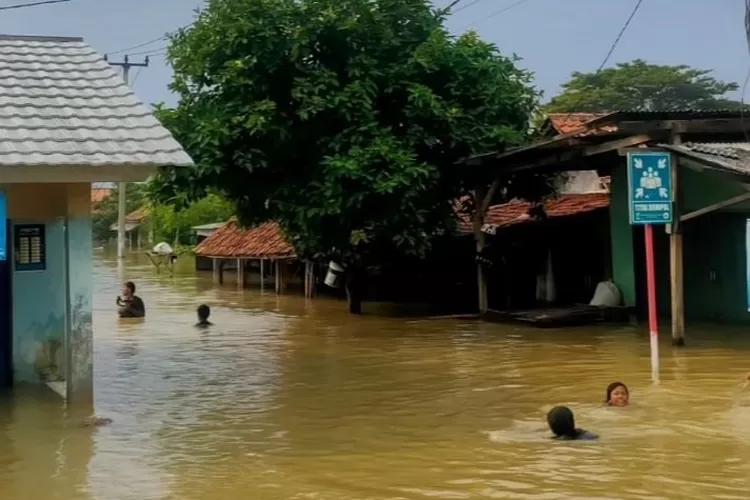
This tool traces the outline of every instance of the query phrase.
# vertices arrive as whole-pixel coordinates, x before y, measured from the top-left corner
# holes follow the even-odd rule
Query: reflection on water
[[[95,364],[97,413],[115,420],[111,427],[81,428],[79,415],[67,415],[57,399],[45,392],[21,391],[14,398],[0,402],[0,492],[5,499],[297,499],[346,500],[503,498],[536,499],[620,498],[625,499],[745,499],[750,483],[750,393],[738,394],[748,365],[749,340],[744,331],[707,331],[692,335],[690,348],[678,351],[662,346],[662,384],[651,386],[647,336],[623,327],[541,331],[467,321],[348,316],[342,303],[212,287],[209,277],[155,275],[148,265],[128,263],[127,277],[135,281],[149,313],[144,321],[116,319],[113,304],[119,288],[117,265],[100,259],[95,268]],[[580,426],[603,436],[597,444],[549,441],[543,415],[553,404],[571,404]],[[615,410],[601,407],[606,385],[617,378],[630,386],[632,407]],[[214,328],[194,330],[195,307],[202,302],[212,305]]]

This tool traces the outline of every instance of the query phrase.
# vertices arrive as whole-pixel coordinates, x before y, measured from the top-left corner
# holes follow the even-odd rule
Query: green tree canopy
[[[187,207],[159,204],[154,206],[150,212],[148,222],[153,229],[155,240],[185,245],[191,245],[195,243],[192,228],[199,225],[227,221],[234,213],[234,205],[216,194],[210,194],[191,203]]]
[[[643,110],[647,111],[735,109],[741,104],[726,97],[727,93],[739,89],[735,82],[723,82],[711,76],[712,71],[693,68],[683,65],[674,66],[650,64],[640,59],[631,62],[619,64],[596,73],[575,72],[569,81],[562,86],[562,92],[553,98],[545,107],[545,112],[589,112],[622,110],[635,111]]]
[[[196,168],[164,170],[154,186],[157,197],[170,200],[200,197],[207,188],[217,188],[236,204],[241,222],[279,221],[300,254],[335,256],[348,260],[364,253],[363,247],[383,260],[396,253],[422,253],[431,237],[453,220],[452,202],[473,182],[454,163],[463,157],[523,142],[538,95],[529,83],[530,75],[516,66],[514,58],[507,57],[471,32],[456,38],[444,28],[444,14],[420,0],[209,0],[193,25],[172,35],[168,55],[174,70],[173,90],[180,96],[176,109],[159,109],[159,117],[196,160]],[[521,183],[515,182],[512,190],[498,189],[502,195],[518,194]]]

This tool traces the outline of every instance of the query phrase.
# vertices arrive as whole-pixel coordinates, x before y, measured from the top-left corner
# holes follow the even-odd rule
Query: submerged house
[[[15,383],[45,384],[70,400],[91,401],[93,394],[92,255],[91,190],[93,182],[131,182],[144,180],[161,166],[187,166],[193,164],[189,156],[97,52],[79,38],[13,36],[0,36],[0,182],[0,386],[7,387]]]
[[[248,284],[257,285],[264,289],[272,286],[277,293],[281,293],[290,285],[303,285],[306,296],[312,296],[314,287],[313,266],[309,263],[302,264],[298,259],[294,249],[284,235],[279,225],[275,222],[266,222],[253,227],[242,227],[234,217],[213,232],[196,246],[194,250],[196,257],[211,259],[214,281],[223,285],[225,272],[230,265],[236,272],[236,283],[242,289]]]
[[[621,293],[624,305],[635,307],[641,316],[646,312],[644,228],[630,225],[626,160],[627,152],[660,151],[672,156],[675,224],[655,227],[655,253],[659,311],[662,316],[671,318],[673,341],[678,344],[684,343],[684,321],[750,322],[750,303],[747,238],[750,215],[750,143],[746,142],[750,126],[739,111],[687,111],[662,112],[614,112],[589,116],[574,113],[549,120],[547,126],[551,136],[533,145],[506,151],[479,155],[466,161],[470,166],[506,173],[531,172],[596,171],[611,178],[608,239],[611,277]]]
[[[146,223],[150,213],[149,207],[143,206],[126,215],[125,218],[125,231],[126,245],[131,251],[135,248],[139,250],[143,247],[144,239],[153,244],[153,237],[147,233],[148,229]],[[118,223],[116,222],[110,226],[110,230],[116,234],[118,230]]]

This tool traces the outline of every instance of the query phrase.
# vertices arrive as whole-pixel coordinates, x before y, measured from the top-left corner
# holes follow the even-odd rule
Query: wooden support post
[[[265,277],[265,271],[264,267],[265,259],[260,259],[260,288],[262,293],[264,291]]]
[[[216,285],[220,283],[220,263],[219,259],[215,258],[212,258],[213,276],[213,281]]]
[[[237,280],[238,288],[242,289],[243,287],[244,289],[244,261],[241,259],[237,259]]]
[[[304,279],[305,297],[310,299],[313,295],[313,291],[314,285],[313,280],[312,265],[308,260],[305,264]]]
[[[281,283],[280,268],[280,264],[278,260],[274,260],[275,276],[275,290],[277,294],[281,294]]]
[[[485,236],[482,230],[485,214],[486,207],[484,207],[487,194],[485,187],[482,185],[478,185],[475,190],[475,208],[473,216],[473,230],[475,238],[476,248],[476,258],[481,254],[485,244]],[[485,314],[488,310],[487,284],[483,266],[475,257],[475,262],[477,273],[478,301],[478,309],[480,314]]]
[[[672,164],[672,175],[671,179],[674,201],[673,215],[675,222],[669,229],[670,243],[670,279],[671,301],[671,323],[672,345],[681,346],[685,344],[684,333],[684,300],[683,277],[683,246],[682,231],[680,220],[682,206],[681,201],[682,196],[681,192],[679,166],[677,157],[673,155]],[[675,132],[672,136],[672,144],[677,145],[681,144],[681,136]]]

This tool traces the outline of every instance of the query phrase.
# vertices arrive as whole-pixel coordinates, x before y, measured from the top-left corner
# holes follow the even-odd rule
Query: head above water
[[[573,412],[567,406],[557,406],[550,410],[547,415],[547,422],[551,430],[556,437],[564,436],[574,438],[577,434]]]
[[[629,391],[627,387],[624,383],[617,381],[608,385],[606,392],[606,403],[611,406],[619,406],[617,407],[627,406],[629,402]]]
[[[135,294],[136,288],[135,284],[131,281],[128,281],[123,284],[122,294],[127,297],[131,297]]]
[[[197,309],[197,315],[199,320],[204,321],[208,319],[210,315],[211,311],[209,306],[205,304],[201,304]]]

